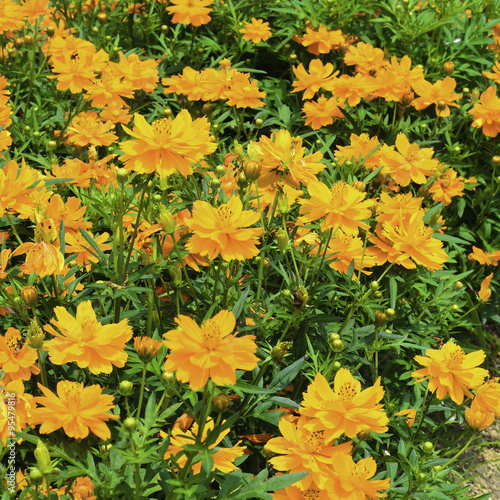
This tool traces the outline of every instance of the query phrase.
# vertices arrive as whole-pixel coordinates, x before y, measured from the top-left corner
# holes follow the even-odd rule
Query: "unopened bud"
[[[119,168],[116,172],[116,177],[119,183],[121,184],[125,184],[127,181],[129,177],[129,173],[127,169],[123,168]]]
[[[215,169],[215,174],[218,179],[223,177],[226,173],[227,172],[225,167],[223,166],[225,165],[218,165]]]
[[[352,187],[353,187],[359,191],[361,192],[365,192],[366,190],[366,184],[362,181],[357,180],[352,182]]]
[[[172,372],[163,372],[160,378],[161,383],[165,389],[166,392],[169,397],[173,396],[176,392],[175,387],[176,383],[176,379],[174,373]]]
[[[134,348],[143,363],[148,363],[157,355],[162,344],[161,342],[150,337],[135,337],[134,342]]]
[[[241,161],[243,161],[245,157],[245,154],[242,146],[239,142],[235,140],[234,143],[234,151],[235,153]]]
[[[41,473],[44,475],[50,474],[52,471],[52,467],[50,455],[49,451],[46,445],[41,441],[43,440],[39,439],[38,440],[37,446],[34,452],[38,467]]]
[[[258,118],[256,118],[254,123],[255,127],[259,129],[262,128],[262,127],[264,123],[262,119]]]
[[[454,69],[454,64],[451,60],[450,62],[446,62],[443,64],[443,68],[444,72],[446,75],[450,75],[453,73]]]
[[[479,89],[475,88],[477,89],[473,89],[471,93],[471,101],[474,103],[478,102],[480,98],[480,93]]]
[[[279,250],[283,252],[287,251],[288,245],[288,234],[286,230],[282,228],[280,228],[276,233],[276,239]]]
[[[371,437],[371,430],[369,429],[365,429],[363,430],[358,432],[356,436],[361,441],[366,441],[370,439]]]
[[[415,96],[413,92],[406,92],[400,99],[400,101],[399,101],[402,106],[406,107],[410,106],[413,101],[415,98]]]
[[[440,111],[442,111],[446,109],[447,105],[445,101],[440,100],[437,104],[437,109]]]
[[[27,331],[27,336],[29,340],[30,347],[36,350],[40,350],[43,346],[44,338],[44,334],[42,329],[34,317],[31,321]]]
[[[255,182],[258,178],[260,175],[262,169],[262,165],[260,162],[248,160],[249,161],[245,161],[243,166],[246,177],[247,178],[249,182]]]
[[[137,420],[133,417],[129,417],[124,420],[123,425],[124,429],[128,432],[133,432],[137,427]]]
[[[102,24],[106,23],[107,19],[107,14],[104,12],[99,12],[101,13],[97,14],[97,20]]]
[[[453,290],[456,291],[457,291],[461,290],[464,286],[462,282],[458,281],[453,285]]]
[[[387,308],[385,313],[388,318],[392,318],[394,317],[396,313],[394,309],[392,308]]]
[[[202,108],[202,113],[205,115],[209,115],[212,113],[213,107],[211,103],[205,103]]]
[[[493,166],[497,166],[500,165],[500,156],[493,156],[491,161]]]
[[[370,284],[370,288],[373,292],[374,291],[378,290],[380,286],[378,282],[379,281],[372,281]]]
[[[294,305],[301,308],[305,306],[309,300],[309,296],[307,291],[305,287],[304,286],[300,286],[295,290],[294,291]]]
[[[449,309],[451,313],[457,313],[459,310],[459,306],[456,304],[452,304],[454,305],[451,305]]]
[[[182,270],[178,267],[174,267],[169,269],[169,274],[174,287],[179,288],[182,284]]]
[[[221,392],[212,398],[212,405],[214,409],[217,413],[222,413],[226,411],[229,407],[231,403],[230,397],[226,394]]]
[[[44,476],[42,472],[37,468],[33,468],[30,473],[28,477],[30,485],[35,486],[35,487],[39,486],[43,483],[44,479]]]
[[[248,185],[248,180],[243,171],[238,174],[237,181],[237,183],[240,188],[243,189],[247,187]]]
[[[331,342],[331,347],[333,351],[337,353],[342,351],[344,348],[344,342],[340,339],[336,339]]]
[[[387,318],[386,314],[378,310],[374,312],[375,321],[375,325],[380,326],[384,324],[387,320]]]
[[[133,383],[127,380],[125,380],[119,383],[119,393],[123,396],[130,396],[133,394],[134,388]]]
[[[288,199],[287,197],[284,193],[280,192],[278,194],[277,201],[278,211],[283,214],[288,212],[288,207],[289,209],[288,203]]]
[[[165,233],[170,235],[175,233],[176,227],[176,223],[172,213],[163,206],[161,206],[159,214],[157,218],[157,222],[161,224],[163,229]]]

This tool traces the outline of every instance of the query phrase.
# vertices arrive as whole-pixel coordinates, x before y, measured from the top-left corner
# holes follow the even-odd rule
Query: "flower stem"
[[[141,382],[141,386],[139,400],[136,418],[140,418],[140,414],[141,412],[144,393],[146,375],[147,367],[147,363],[143,363],[143,368]]]

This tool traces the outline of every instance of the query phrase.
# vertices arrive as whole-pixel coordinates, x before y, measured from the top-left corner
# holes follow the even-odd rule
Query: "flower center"
[[[361,479],[365,479],[369,476],[369,472],[362,461],[359,462],[353,465],[353,466],[350,472],[353,478]]]
[[[220,221],[224,223],[232,219],[233,215],[233,213],[231,209],[226,205],[221,205],[217,210],[217,216],[219,220]]]
[[[213,321],[213,318],[204,323],[201,328],[202,334],[202,338],[205,345],[210,351],[215,349],[218,345],[220,341],[221,337],[221,333],[220,328],[216,321]]]
[[[302,494],[304,499],[308,500],[312,500],[319,499],[320,497],[320,490],[312,489],[314,488],[310,488],[308,489],[303,491]]]
[[[354,381],[349,381],[351,382],[346,382],[341,386],[337,392],[337,394],[341,399],[345,401],[349,401],[353,399],[358,393],[358,390]]]
[[[407,162],[411,162],[417,159],[420,149],[418,145],[416,144],[411,144],[408,149],[407,156]]]
[[[171,131],[172,127],[171,126],[171,120],[168,118],[160,118],[162,119],[155,120],[152,124],[153,130],[156,134],[161,135],[168,135]]]
[[[309,453],[315,453],[319,451],[323,448],[324,444],[324,440],[323,435],[321,431],[314,431],[306,438],[305,445],[306,448]]]
[[[457,345],[457,348],[450,354],[451,362],[455,367],[459,367],[462,365],[464,358],[465,354],[463,350],[459,347]]]
[[[9,336],[5,339],[7,347],[14,353],[22,346],[23,342],[21,336],[19,335],[14,334]]]
[[[74,382],[66,382],[63,384],[61,384],[60,392],[61,392],[60,398],[76,405],[79,401],[81,392],[82,392],[82,387],[80,383]]]

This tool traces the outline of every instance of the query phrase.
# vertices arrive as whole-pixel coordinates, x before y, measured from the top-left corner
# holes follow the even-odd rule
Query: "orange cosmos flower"
[[[483,71],[483,76],[486,78],[494,80],[496,84],[500,83],[500,60],[497,60],[492,68],[493,72],[491,72]]]
[[[473,252],[467,256],[469,260],[476,260],[479,264],[484,265],[490,265],[497,266],[500,259],[500,250],[495,251],[491,252],[485,252],[477,247],[473,246]]]
[[[377,137],[370,138],[368,134],[362,133],[361,135],[351,134],[350,139],[351,144],[347,146],[338,146],[336,152],[335,150],[334,155],[340,165],[343,165],[345,161],[353,159],[357,166],[363,166],[371,170],[374,170],[380,166],[380,155],[379,151],[380,147],[380,143]]]
[[[412,86],[414,90],[420,97],[412,101],[412,105],[418,110],[422,110],[426,108],[431,104],[435,104],[435,108],[437,116],[444,117],[450,116],[450,111],[449,106],[458,107],[458,104],[452,102],[462,98],[461,94],[452,93],[456,86],[455,78],[447,77],[443,80],[438,80],[436,83],[432,84],[424,79],[417,82],[414,82]]]
[[[93,111],[88,111],[77,114],[68,127],[68,136],[67,143],[83,147],[91,144],[95,146],[108,146],[112,144],[117,140],[117,136],[113,133],[114,125],[111,121],[102,122],[97,113]]]
[[[297,422],[291,422],[280,418],[279,427],[282,437],[277,437],[268,441],[266,445],[267,449],[282,456],[272,457],[269,461],[278,471],[301,472],[309,472],[307,476],[296,484],[301,490],[312,488],[323,489],[332,473],[332,462],[338,459],[340,454],[349,454],[352,449],[352,442],[347,442],[340,445],[334,446],[331,439],[326,439],[326,434],[320,430],[310,430],[307,425],[311,420],[306,417],[300,417]]]
[[[333,79],[324,85],[325,90],[330,91],[336,97],[343,100],[347,100],[349,106],[353,107],[358,105],[362,98],[367,98],[371,92],[369,82],[370,77],[358,73],[353,77],[346,75],[342,75],[339,77]]]
[[[485,411],[479,407],[473,408],[465,408],[465,418],[470,427],[478,431],[482,431],[489,427],[494,423],[495,419],[495,413],[489,411]]]
[[[254,108],[265,105],[259,98],[265,98],[267,94],[263,91],[260,91],[257,86],[257,80],[249,81],[249,75],[245,73],[238,73],[229,81],[229,85],[226,91],[222,93],[222,98],[227,100],[227,104],[230,106],[235,106],[238,108],[243,108],[247,107]]]
[[[124,154],[119,159],[124,162],[127,169],[141,173],[151,173],[156,171],[161,178],[166,177],[174,173],[179,173],[185,177],[193,173],[191,163],[195,163],[202,159],[204,155],[214,152],[217,146],[209,135],[209,123],[205,117],[192,120],[191,116],[187,110],[182,110],[173,120],[169,118],[161,118],[149,125],[143,116],[135,113],[135,125],[133,131],[123,126],[124,131],[137,139],[119,143]]]
[[[65,238],[65,252],[71,254],[77,254],[75,261],[80,267],[85,267],[88,273],[91,269],[91,263],[97,263],[99,260],[91,246],[83,236],[81,232],[76,232],[74,233],[66,233]],[[111,245],[106,243],[109,238],[109,233],[105,232],[95,237],[92,232],[87,232],[101,250],[103,253],[112,249]]]
[[[397,254],[393,257],[399,265],[402,265],[408,269],[412,269],[416,267],[414,263],[422,265],[431,271],[441,269],[442,265],[449,259],[446,253],[442,248],[443,242],[433,237],[433,229],[424,225],[422,218],[422,214],[418,212],[411,216],[409,221],[402,221],[398,224],[388,222],[383,225],[383,235],[392,245],[393,249]],[[376,246],[378,241],[375,237],[370,239]],[[410,261],[411,258],[414,262]]]
[[[208,15],[213,9],[206,7],[212,4],[214,0],[169,0],[174,5],[166,8],[166,9],[169,14],[175,14],[171,21],[176,24],[178,23],[187,25],[191,24],[194,26],[199,26],[207,24],[211,21],[211,17]]]
[[[271,31],[268,22],[264,22],[260,19],[252,18],[251,22],[245,22],[245,27],[239,30],[240,33],[243,33],[243,40],[250,41],[256,44],[262,41],[266,41],[271,35]]]
[[[449,341],[440,350],[427,349],[424,356],[414,356],[415,361],[425,367],[412,373],[412,377],[418,378],[417,383],[429,380],[429,390],[437,395],[438,399],[444,399],[448,393],[455,403],[461,404],[465,395],[472,398],[473,394],[468,390],[480,387],[488,373],[486,369],[476,367],[485,360],[485,352],[480,350],[467,354],[457,345],[453,341]]]
[[[339,119],[343,118],[343,115],[339,108],[343,108],[343,101],[336,97],[326,98],[323,95],[318,98],[317,102],[311,101],[304,103],[302,110],[304,112],[305,124],[310,126],[313,130],[317,130],[325,126],[333,123],[334,119]]]
[[[302,206],[301,210],[301,214],[306,214],[303,220],[313,221],[323,217],[324,219],[321,226],[322,230],[339,228],[347,234],[357,235],[359,228],[367,229],[368,225],[362,221],[371,217],[371,213],[372,200],[364,200],[366,194],[340,180],[330,189],[324,184],[320,182],[312,182],[308,187],[310,198],[309,200],[299,200]]]
[[[496,94],[496,86],[490,86],[487,90],[480,95],[480,103],[475,103],[471,110],[467,113],[472,115],[474,119],[472,126],[476,128],[482,128],[484,134],[489,137],[496,137],[500,131],[500,100]]]
[[[438,169],[439,164],[439,160],[432,158],[434,152],[433,148],[421,148],[416,144],[411,144],[404,133],[399,133],[395,141],[396,151],[391,147],[384,144],[380,150],[381,161],[384,166],[383,173],[390,174],[396,183],[401,186],[408,186],[411,180],[419,184],[424,184],[427,180],[426,176],[430,175]]]
[[[143,363],[149,363],[158,353],[162,345],[161,342],[150,337],[134,337],[134,348],[138,355],[140,359]]]
[[[257,181],[259,188],[264,188],[274,183],[282,181],[291,187],[300,189],[300,183],[307,184],[317,180],[316,175],[324,169],[325,165],[319,162],[323,157],[322,153],[318,151],[305,156],[305,149],[303,146],[303,141],[301,137],[292,137],[289,131],[283,129],[273,133],[270,137],[262,136],[257,143],[251,143],[255,148],[255,153],[258,160],[262,162],[262,171],[260,176]]]
[[[383,410],[383,405],[378,404],[384,396],[384,391],[380,384],[380,376],[372,387],[361,390],[361,383],[355,379],[347,369],[341,368],[337,373],[334,380],[334,391],[324,376],[318,373],[303,395],[300,413],[313,419],[307,424],[311,430],[316,431],[325,429],[325,439],[334,439],[345,433],[347,437],[353,437],[362,430],[370,430],[374,432],[384,432],[388,429],[387,424],[389,420]]]
[[[62,221],[64,221],[64,227],[66,234],[78,232],[81,227],[86,230],[91,227],[91,223],[82,219],[87,209],[87,206],[80,206],[80,200],[75,197],[69,197],[65,203],[59,194],[54,194],[44,206],[47,219],[51,219],[55,224],[54,229],[58,232]]]
[[[296,486],[292,485],[284,489],[278,490],[274,493],[271,493],[271,497],[275,500],[331,500],[332,498],[327,489],[320,489],[316,486],[309,488],[303,490]]]
[[[432,193],[434,201],[443,203],[448,206],[451,202],[453,197],[457,196],[462,197],[463,195],[463,190],[465,186],[464,179],[460,176],[457,177],[457,172],[451,168],[439,176],[429,189],[429,193]]]
[[[26,392],[25,394],[24,386],[21,380],[16,380],[5,383],[3,378],[2,383],[3,387],[0,388],[0,440],[5,448],[8,440],[12,445],[11,427],[13,423],[16,432],[22,431],[30,423],[31,411],[35,407],[34,397]],[[14,420],[12,420],[12,403],[14,403],[15,410],[14,413]]]
[[[231,448],[220,447],[219,445],[223,439],[231,430],[228,428],[221,432],[213,443],[208,446],[208,450],[215,450],[210,456],[213,460],[212,471],[217,470],[223,473],[229,473],[238,469],[234,464],[235,459],[243,455],[247,448],[236,445]],[[175,463],[181,468],[185,466],[187,459],[186,453],[182,446],[195,444],[199,430],[197,423],[194,423],[190,429],[184,430],[176,425],[172,430],[170,438],[170,444],[164,455],[165,460],[172,460],[181,453],[183,453],[180,457],[176,458]],[[206,440],[209,432],[213,432],[214,426],[213,418],[209,418],[204,428],[201,439],[203,444]],[[190,467],[194,474],[199,474],[201,469],[201,460]],[[160,431],[161,438],[167,437],[166,432]]]
[[[415,213],[420,213],[422,218],[426,213],[421,208],[422,198],[415,198],[412,193],[398,194],[392,196],[387,193],[383,192],[380,195],[380,199],[377,205],[377,214],[376,218],[379,223],[386,223],[388,222],[394,225],[403,224],[407,224]]]
[[[84,90],[91,90],[96,80],[96,73],[104,69],[109,58],[108,54],[101,48],[97,53],[94,48],[90,49],[86,46],[82,47],[77,47],[72,51],[64,51],[57,58],[53,55],[50,59],[52,70],[57,75],[51,75],[47,78],[58,78],[57,89],[61,91],[68,90],[73,94],[80,93]]]
[[[256,246],[258,242],[258,237],[263,233],[261,228],[248,228],[260,219],[260,213],[249,210],[243,210],[242,202],[237,196],[233,196],[226,204],[222,204],[217,208],[212,207],[208,202],[200,201],[194,201],[192,218],[184,220],[186,224],[194,234],[185,246],[190,253],[205,256],[212,261],[220,253],[225,261],[250,259],[257,255],[259,251]]]
[[[126,57],[120,50],[119,54],[120,60],[116,65],[116,69],[121,75],[123,79],[131,83],[134,90],[141,90],[147,93],[154,92],[159,80],[157,65],[158,66],[157,62],[152,59],[141,60],[138,55],[133,53]]]
[[[55,330],[51,325],[45,325],[44,329],[55,337],[46,343],[51,363],[60,365],[75,361],[80,368],[88,368],[92,374],[111,373],[114,365],[120,368],[124,366],[128,356],[125,350],[125,344],[132,338],[133,331],[126,318],[119,323],[103,325],[98,322],[90,301],[83,301],[77,307],[76,317],[72,316],[64,307],[57,307],[53,310],[57,318],[50,321],[59,331]]]
[[[492,292],[490,288],[489,287],[491,280],[493,276],[493,273],[492,273],[488,276],[482,281],[480,291],[478,292],[478,296],[482,302],[487,302],[491,296]]]
[[[350,46],[345,54],[344,59],[345,64],[350,65],[355,65],[355,72],[368,76],[373,76],[388,65],[388,61],[384,59],[384,51],[378,48],[374,48],[370,43],[358,42],[356,46]]]
[[[371,248],[365,248],[364,243],[362,239],[352,234],[347,234],[339,228],[332,236],[326,250],[323,248],[321,252],[325,254],[330,267],[345,275],[354,260],[354,269],[359,270],[362,264],[363,268],[372,267],[379,263],[373,254]],[[316,254],[318,250],[317,246],[311,250],[311,254]],[[353,279],[356,279],[356,274],[353,274]]]
[[[349,453],[333,456],[332,463],[334,470],[332,480],[328,485],[328,489],[331,493],[333,498],[340,500],[363,499],[368,499],[375,500],[379,498],[387,497],[387,493],[379,493],[380,490],[387,490],[390,485],[390,479],[378,480],[369,480],[376,474],[376,461],[371,457],[367,457],[355,462]]]
[[[41,239],[37,243],[28,242],[21,245],[14,251],[13,255],[19,255],[23,253],[27,253],[25,263],[20,266],[20,270],[25,274],[35,273],[38,277],[42,277],[52,275],[62,274],[64,263],[64,257],[58,248],[51,243]]]
[[[116,406],[112,404],[114,399],[112,395],[102,394],[102,388],[98,385],[84,387],[83,383],[72,382],[64,380],[57,383],[57,396],[47,388],[38,384],[45,397],[36,397],[34,402],[44,406],[32,409],[31,424],[36,425],[41,424],[40,433],[51,433],[62,427],[67,436],[77,439],[85,439],[90,431],[105,441],[112,436],[105,422],[111,419],[118,419],[119,415],[111,415],[107,413]]]
[[[6,384],[11,381],[16,380],[29,380],[32,374],[36,375],[41,372],[35,365],[38,357],[36,351],[25,344],[20,331],[10,326],[4,336],[0,336],[0,368],[5,374],[2,379],[2,384]]]
[[[180,316],[174,320],[179,327],[164,334],[165,339],[164,344],[171,350],[165,361],[164,369],[168,372],[176,371],[176,377],[181,381],[189,384],[192,390],[199,390],[203,388],[210,377],[216,385],[230,385],[236,383],[235,369],[253,370],[257,363],[258,359],[254,354],[257,349],[253,336],[237,337],[233,332],[236,322],[232,312],[223,310],[211,319],[205,321],[200,328],[192,319],[186,316]]]
[[[0,4],[0,35],[10,31],[15,31],[20,29],[24,24],[24,14],[20,6],[13,0],[3,0]]]
[[[89,477],[85,476],[86,477],[79,477],[71,484],[71,488],[67,491],[67,486],[64,486],[58,489],[57,492],[60,496],[65,495],[69,495],[76,500],[95,500],[98,498],[93,494],[95,486]]]
[[[500,418],[500,379],[497,377],[489,379],[476,390],[474,400],[472,401],[471,408],[473,411],[476,407],[486,412],[491,412]]]
[[[307,48],[308,52],[318,56],[321,53],[328,53],[333,49],[338,49],[339,45],[346,41],[344,36],[340,30],[332,31],[328,30],[325,26],[320,25],[317,31],[314,28],[306,27],[306,34],[301,38],[297,38],[297,41]]]
[[[25,162],[23,157],[21,168],[13,159],[6,163],[0,170],[0,217],[4,216],[5,212],[14,213],[18,213],[19,206],[23,204],[32,205],[33,201],[30,195],[39,189],[33,185],[38,182],[40,178],[37,170],[30,168]]]
[[[394,414],[396,416],[407,416],[406,423],[410,428],[414,425],[416,414],[416,409],[410,409],[412,408],[404,410],[403,410]]]
[[[338,73],[338,71],[333,74],[334,67],[330,62],[323,66],[323,65],[320,59],[315,59],[310,62],[309,69],[309,74],[305,69],[302,63],[296,68],[293,68],[294,74],[299,80],[292,83],[295,88],[292,92],[298,92],[304,90],[303,99],[311,99],[318,90],[332,80]]]

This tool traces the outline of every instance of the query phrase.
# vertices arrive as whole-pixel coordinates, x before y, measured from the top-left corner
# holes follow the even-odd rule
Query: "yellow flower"
[[[308,428],[309,418],[305,417],[300,417],[297,422],[291,422],[284,419],[280,419],[279,427],[282,437],[273,438],[267,442],[266,447],[271,451],[281,455],[270,459],[270,463],[278,470],[292,472],[310,472],[307,476],[296,485],[302,490],[312,488],[324,488],[327,481],[332,474],[332,456],[336,460],[340,454],[347,454],[351,452],[352,446],[352,441],[335,446],[322,430],[312,430]]]
[[[361,390],[361,383],[355,379],[347,369],[341,368],[337,373],[334,380],[334,391],[330,386],[324,376],[318,373],[303,395],[300,413],[313,419],[308,425],[311,430],[325,429],[325,439],[332,439],[344,434],[348,437],[353,437],[362,430],[370,430],[374,432],[385,432],[389,421],[383,409],[383,405],[378,404],[384,395],[384,391],[380,384],[380,377],[372,387]]]
[[[428,380],[429,391],[436,392],[437,398],[443,400],[448,393],[455,403],[461,404],[465,395],[473,397],[469,389],[478,388],[488,374],[487,370],[478,367],[485,359],[485,352],[480,350],[467,354],[457,345],[453,341],[449,341],[440,350],[426,349],[426,357],[418,355],[414,357],[415,361],[425,367],[412,373],[412,377],[420,379],[416,383]]]
[[[301,63],[297,68],[293,68],[295,75],[299,80],[292,83],[295,88],[292,92],[297,92],[304,90],[303,99],[311,99],[318,90],[322,87],[324,88],[338,73],[338,71],[333,73],[334,66],[330,63],[323,65],[320,59],[315,59],[310,62],[309,69],[309,74]]]
[[[235,327],[236,321],[232,312],[223,310],[212,318],[204,322],[200,328],[191,318],[182,315],[175,319],[178,326],[177,330],[171,330],[164,334],[165,339],[164,343],[171,351],[167,357],[164,367],[167,372],[176,371],[177,379],[190,385],[191,389],[196,390],[202,389],[210,378],[216,385],[230,385],[236,383],[235,369],[253,370],[257,363],[258,359],[254,354],[257,349],[254,336],[250,335],[239,337],[232,333]]]
[[[414,425],[416,414],[416,409],[410,409],[403,410],[393,415],[397,416],[405,416],[407,417],[406,422],[408,426],[408,427],[412,427]]]
[[[105,422],[111,419],[119,419],[118,415],[111,415],[107,412],[114,408],[112,395],[102,394],[101,386],[95,385],[84,387],[83,383],[72,382],[64,380],[57,383],[57,396],[47,388],[38,384],[45,397],[34,398],[36,403],[44,406],[33,409],[30,424],[35,425],[41,424],[40,433],[51,433],[62,427],[68,436],[77,439],[85,439],[91,432],[104,440],[110,439],[111,434]]]
[[[266,41],[271,35],[271,31],[268,22],[264,22],[260,19],[252,18],[251,22],[245,22],[245,27],[239,30],[240,33],[243,33],[243,40],[250,41],[256,44],[262,41]]]
[[[37,375],[40,371],[35,364],[38,357],[36,351],[25,344],[20,331],[10,326],[4,336],[0,336],[0,367],[4,374],[2,381],[3,386],[12,380],[29,380],[32,374]]]
[[[484,411],[488,411],[493,412],[496,416],[500,417],[500,379],[497,377],[489,379],[475,391],[475,397],[470,407],[474,410],[477,406]]]
[[[372,213],[370,209],[373,203],[371,200],[364,200],[365,194],[342,181],[339,181],[330,189],[324,184],[320,182],[312,182],[308,187],[310,199],[298,201],[302,204],[301,215],[305,214],[304,219],[311,221],[324,217],[321,227],[323,231],[330,228],[334,229],[339,228],[347,234],[356,235],[359,228],[367,229],[368,225],[362,221],[370,218]]]
[[[152,125],[148,124],[143,116],[135,113],[135,125],[133,131],[123,126],[124,131],[137,139],[120,143],[121,148],[125,154],[118,158],[124,162],[127,169],[141,173],[151,173],[156,171],[160,177],[166,177],[177,172],[186,177],[192,174],[193,170],[190,164],[198,162],[205,155],[214,152],[217,146],[209,135],[209,123],[205,117],[192,120],[191,116],[187,110],[182,110],[173,120],[169,118],[162,118],[155,121]]]
[[[211,17],[208,14],[213,10],[207,6],[212,4],[214,0],[170,0],[173,6],[167,7],[166,9],[169,14],[175,14],[171,22],[178,24],[178,23],[187,25],[191,24],[194,26],[199,26],[207,24],[211,21]]]
[[[260,213],[249,210],[243,210],[242,202],[237,196],[233,196],[227,203],[221,205],[217,208],[212,207],[208,202],[196,201],[193,205],[193,211],[192,218],[184,221],[193,233],[186,246],[187,250],[192,254],[199,254],[212,260],[220,253],[225,261],[250,259],[258,254],[258,237],[263,233],[261,228],[248,228],[260,219]]]
[[[479,406],[474,408],[465,408],[465,418],[468,424],[475,430],[482,431],[489,427],[494,423],[495,419],[495,413],[481,409]]]
[[[216,440],[207,448],[215,452],[210,455],[213,460],[212,471],[217,470],[223,473],[230,473],[238,468],[234,465],[234,460],[243,455],[246,448],[238,446],[239,443],[231,448],[220,447],[218,446],[222,440],[230,431],[230,429],[226,429],[218,435]],[[182,452],[184,453],[174,461],[181,469],[186,464],[187,458],[182,446],[189,445],[194,445],[197,439],[198,433],[198,426],[195,422],[189,430],[183,430],[179,427],[173,427],[170,439],[170,444],[164,455],[165,460],[171,460]],[[206,441],[208,433],[214,430],[214,423],[213,419],[209,418],[203,430],[201,441],[202,443]],[[192,466],[192,472],[196,474],[200,473],[201,467],[201,460]],[[166,433],[160,431],[161,437],[167,437]]]
[[[492,273],[488,276],[482,281],[480,290],[478,293],[479,297],[482,302],[486,302],[490,299],[492,292],[490,288],[489,287],[491,280],[493,276],[493,273]]]
[[[75,361],[80,368],[88,368],[92,374],[111,373],[114,365],[121,368],[125,365],[128,356],[125,350],[125,345],[132,336],[133,332],[127,318],[116,324],[102,325],[97,319],[90,300],[79,303],[75,318],[63,307],[56,307],[54,311],[57,319],[52,319],[51,323],[62,333],[57,332],[51,325],[45,325],[44,329],[55,337],[46,343],[51,363],[60,365]]]

